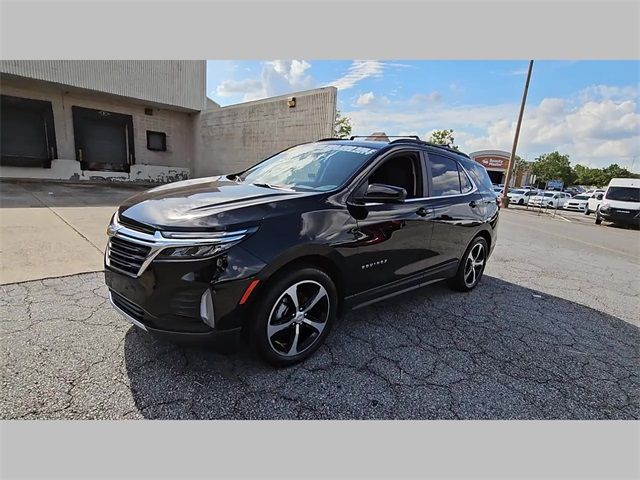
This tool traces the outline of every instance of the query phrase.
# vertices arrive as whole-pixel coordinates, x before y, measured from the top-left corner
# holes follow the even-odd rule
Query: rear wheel
[[[459,265],[456,275],[449,280],[449,285],[454,289],[460,291],[470,291],[478,284],[483,274],[488,254],[488,243],[481,237],[476,237],[471,243],[465,252]]]
[[[320,346],[328,334],[336,316],[337,294],[334,283],[326,273],[315,268],[304,268],[299,270],[287,272],[268,287],[264,297],[256,305],[256,315],[251,334],[252,343],[262,357],[271,364],[281,366],[291,365],[307,358]]]

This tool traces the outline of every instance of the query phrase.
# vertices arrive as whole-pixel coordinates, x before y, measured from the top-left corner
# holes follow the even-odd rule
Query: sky
[[[454,129],[455,143],[466,153],[489,148],[510,151],[526,76],[528,61],[485,61],[270,60],[266,61],[207,61],[207,95],[222,106],[331,85],[338,87],[338,109],[351,120],[354,135],[365,135],[382,130],[389,135],[417,135],[426,140],[434,129]],[[640,61],[535,61],[531,79],[517,153],[530,162],[541,154],[556,150],[569,155],[572,163],[600,168],[615,163],[640,173],[640,116],[638,109],[640,90]]]

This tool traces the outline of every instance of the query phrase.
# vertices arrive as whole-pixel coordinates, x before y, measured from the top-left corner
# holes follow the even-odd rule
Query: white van
[[[618,224],[622,224],[640,226],[640,179],[622,178],[615,178],[610,181],[601,203],[596,213],[595,224],[601,224],[603,220],[609,221]]]

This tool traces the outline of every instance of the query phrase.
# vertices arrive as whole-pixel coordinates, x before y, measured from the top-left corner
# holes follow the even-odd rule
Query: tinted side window
[[[493,187],[489,176],[485,168],[480,164],[476,162],[466,162],[465,167],[471,176],[474,181],[476,185],[481,191],[486,192],[493,192]]]
[[[460,183],[457,162],[449,158],[434,154],[428,154],[431,168],[432,184],[432,189],[431,196],[443,196],[460,194]]]
[[[463,193],[467,193],[473,190],[473,186],[470,180],[464,170],[460,164],[458,164],[460,183],[461,192]]]

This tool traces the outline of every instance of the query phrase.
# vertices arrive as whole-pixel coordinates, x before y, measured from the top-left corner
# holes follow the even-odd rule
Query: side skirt
[[[459,261],[453,260],[416,276],[396,282],[378,287],[353,295],[344,298],[344,311],[353,310],[370,305],[418,288],[450,278],[456,275]]]

